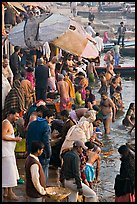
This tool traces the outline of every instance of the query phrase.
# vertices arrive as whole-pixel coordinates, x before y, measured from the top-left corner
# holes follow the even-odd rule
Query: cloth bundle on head
[[[36,105],[37,107],[41,105],[45,106],[47,104],[42,100],[38,100],[37,102],[36,100]]]
[[[96,111],[94,110],[87,110],[89,111],[85,112],[84,116],[81,117],[79,121],[80,122],[84,121],[88,121],[90,123],[94,122],[96,119]]]
[[[61,148],[60,155],[65,149],[69,149],[73,147],[73,144],[76,139],[81,141],[85,143],[86,142],[90,139],[91,134],[90,127],[90,123],[87,121],[82,121],[84,122],[80,122],[76,125],[74,125],[68,130],[64,143],[63,143]]]

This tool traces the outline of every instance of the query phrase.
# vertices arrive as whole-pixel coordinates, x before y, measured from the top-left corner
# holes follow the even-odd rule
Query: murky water
[[[101,172],[100,176],[101,180],[101,183],[95,186],[95,190],[98,194],[99,197],[105,199],[106,203],[108,201],[109,203],[109,198],[110,196],[112,201],[114,198],[114,183],[116,174],[119,173],[120,165],[120,159],[119,161],[120,156],[117,150],[122,145],[129,141],[131,141],[135,138],[135,134],[134,132],[130,135],[128,134],[128,130],[123,127],[122,125],[122,121],[126,113],[130,103],[135,101],[135,80],[131,80],[122,78],[122,85],[123,87],[122,94],[124,105],[125,106],[124,111],[121,115],[117,116],[117,118],[115,122],[111,124],[111,130],[110,135],[106,136],[103,136],[101,140],[104,144],[104,147],[102,147],[102,151],[101,158],[102,158],[101,163]],[[126,57],[124,63],[133,66],[135,65],[135,59]],[[97,93],[100,84],[101,83],[97,84],[95,88],[93,88],[93,92],[98,100],[100,99],[100,94]],[[103,127],[102,125],[102,130],[104,131]]]

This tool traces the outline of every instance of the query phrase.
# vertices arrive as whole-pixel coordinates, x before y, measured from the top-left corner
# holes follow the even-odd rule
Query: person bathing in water
[[[116,111],[115,105],[112,100],[108,97],[108,93],[107,92],[103,92],[101,93],[101,97],[100,106],[102,115],[103,121],[105,132],[105,134],[109,134],[110,132],[110,125],[111,121],[113,122],[115,121],[115,117]]]

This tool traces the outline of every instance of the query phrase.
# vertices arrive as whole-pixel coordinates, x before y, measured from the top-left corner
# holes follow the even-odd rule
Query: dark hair
[[[101,93],[101,97],[103,95],[108,96],[108,93],[104,91]]]
[[[117,86],[116,91],[121,91],[122,90],[121,86]]]
[[[86,141],[88,142],[85,142],[85,146],[89,147],[87,148],[89,149],[93,149],[95,145],[91,142],[90,141]]]
[[[37,107],[36,112],[40,112],[41,110],[42,114],[46,109],[47,111],[47,107],[43,105],[41,105]]]
[[[82,86],[80,85],[78,85],[77,90],[78,91],[82,89]]]
[[[20,110],[17,108],[12,108],[8,111],[7,115],[13,114],[14,115],[16,113],[20,113]]]
[[[15,46],[14,49],[15,52],[17,52],[21,49],[20,48],[19,46]]]
[[[111,79],[113,80],[111,81],[112,83],[116,83],[116,77]]]
[[[28,72],[33,72],[34,70],[34,68],[30,66],[27,66],[29,67],[25,70]]]
[[[89,86],[88,85],[85,89],[85,90],[89,90],[91,94],[92,92],[92,88]]]
[[[129,108],[129,109],[134,108],[132,107],[136,104],[134,103],[130,103]]]
[[[7,54],[3,54],[3,59],[8,59],[8,55]]]
[[[19,53],[22,54],[24,54],[24,50],[21,48]]]
[[[78,75],[79,76],[84,76],[85,78],[85,74],[83,72],[79,72]]]
[[[44,149],[44,144],[40,141],[32,141],[31,148],[31,152],[32,154],[37,152],[39,150]]]
[[[97,117],[95,121],[93,123],[99,120],[102,122],[103,122],[102,118]]]
[[[97,32],[96,31],[96,36],[99,36],[101,34]]]
[[[61,110],[61,114],[60,112],[61,116],[65,116],[68,117],[69,115],[69,111],[67,110],[63,110],[62,112]]]
[[[100,107],[96,105],[95,106],[94,104],[93,109],[98,112],[100,111]]]
[[[129,152],[129,148],[125,145],[121,145],[118,149],[118,152],[123,155],[124,155],[124,154]]]
[[[43,112],[43,117],[41,118],[45,118],[47,115],[48,118],[54,116],[55,115],[53,110],[50,110],[48,109]]]

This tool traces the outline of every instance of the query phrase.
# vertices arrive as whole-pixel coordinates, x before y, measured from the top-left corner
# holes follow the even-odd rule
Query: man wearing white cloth
[[[19,114],[18,110],[14,109],[11,109],[6,119],[2,121],[2,188],[4,188],[4,192],[3,197],[7,198],[11,200],[18,200],[18,198],[12,190],[13,187],[17,186],[17,180],[19,179],[19,175],[16,163],[15,152],[14,152],[15,150],[16,142],[18,142],[22,140],[22,138],[18,136],[19,137],[15,137],[12,123],[17,121],[19,118]]]

